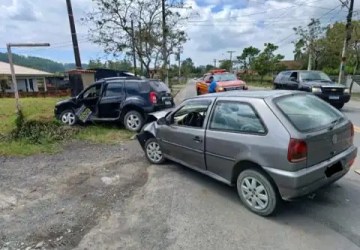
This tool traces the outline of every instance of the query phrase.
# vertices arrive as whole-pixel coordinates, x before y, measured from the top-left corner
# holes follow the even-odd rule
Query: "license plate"
[[[165,101],[165,105],[171,105],[171,101]]]
[[[339,100],[339,96],[329,96],[329,99],[332,100]]]

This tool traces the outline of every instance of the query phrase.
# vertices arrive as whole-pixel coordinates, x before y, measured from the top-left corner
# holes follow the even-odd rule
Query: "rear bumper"
[[[328,160],[308,168],[293,172],[275,169],[273,168],[264,168],[273,179],[275,182],[283,199],[288,200],[306,195],[341,178],[350,170],[351,164],[357,155],[357,149],[354,145],[345,151]],[[325,171],[331,166],[340,162],[344,168],[342,170],[329,177],[326,176]]]

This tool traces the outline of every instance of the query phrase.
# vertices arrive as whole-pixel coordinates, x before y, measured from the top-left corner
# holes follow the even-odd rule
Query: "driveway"
[[[120,145],[100,145],[70,144],[63,153],[49,156],[41,155],[24,158],[0,158],[0,238],[0,249],[25,249],[29,247],[70,249],[256,249],[360,249],[360,176],[352,172],[338,182],[314,195],[292,203],[285,203],[277,216],[266,218],[260,217],[248,211],[240,202],[235,190],[208,177],[176,164],[170,163],[161,166],[149,165],[144,159],[143,154],[135,141]],[[178,96],[178,100],[194,95],[194,83],[190,82]],[[360,107],[356,104],[343,110],[352,119],[359,117]],[[356,134],[356,145],[360,144],[359,134]],[[357,161],[355,168],[360,165]]]

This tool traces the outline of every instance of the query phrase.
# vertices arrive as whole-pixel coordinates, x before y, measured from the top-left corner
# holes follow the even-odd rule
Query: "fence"
[[[50,90],[46,92],[45,91],[33,92],[19,92],[19,96],[22,98],[29,97],[39,98],[50,97],[66,97],[71,95],[71,91],[69,90]],[[0,92],[0,98],[10,98],[14,97],[14,93],[2,92]]]

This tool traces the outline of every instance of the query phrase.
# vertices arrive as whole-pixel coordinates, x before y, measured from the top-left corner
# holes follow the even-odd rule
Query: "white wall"
[[[17,82],[18,90],[23,92],[38,92],[39,90],[38,91],[37,79],[35,78],[17,78]],[[12,82],[10,82],[11,86],[11,89],[9,90],[6,91],[8,92],[14,92],[13,86]],[[34,90],[30,89],[30,79],[34,80],[33,81],[33,89]],[[25,79],[27,79],[27,81],[28,91],[26,89],[26,84]]]

